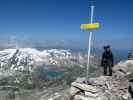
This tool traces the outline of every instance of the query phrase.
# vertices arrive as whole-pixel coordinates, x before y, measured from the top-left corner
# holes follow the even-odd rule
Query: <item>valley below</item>
[[[48,100],[52,97],[53,97],[66,94],[65,98],[68,98],[69,90],[71,84],[77,77],[81,77],[85,76],[86,72],[85,73],[86,67],[85,68],[87,56],[84,54],[79,52],[77,53],[72,53],[71,51],[67,50],[59,50],[55,49],[40,51],[37,50],[32,48],[21,48],[19,49],[7,49],[0,51],[0,100]],[[98,67],[99,61],[96,57],[92,56],[91,59],[91,64],[92,68],[90,72],[94,72],[94,71],[99,69]],[[93,73],[92,77],[95,74]]]

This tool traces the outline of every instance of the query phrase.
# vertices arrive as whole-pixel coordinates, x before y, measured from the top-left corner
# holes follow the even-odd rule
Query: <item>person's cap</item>
[[[110,45],[107,45],[106,48],[110,48]]]

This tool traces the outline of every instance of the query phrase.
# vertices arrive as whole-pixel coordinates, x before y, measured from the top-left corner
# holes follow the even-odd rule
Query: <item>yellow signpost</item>
[[[100,25],[97,21],[96,23],[92,23],[82,24],[80,25],[80,29],[87,29],[85,30],[90,29],[94,29],[99,28]]]

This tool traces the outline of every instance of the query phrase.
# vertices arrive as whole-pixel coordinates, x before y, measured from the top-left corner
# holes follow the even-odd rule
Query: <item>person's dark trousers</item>
[[[106,77],[107,73],[107,65],[104,65],[104,74]]]
[[[109,76],[112,76],[112,63],[113,62],[109,61],[108,62],[109,74]]]
[[[109,68],[109,76],[112,76],[112,67],[110,63]]]
[[[107,73],[109,72],[109,76],[112,76],[112,68],[111,63],[107,64],[104,64],[104,75],[107,76],[108,74]]]

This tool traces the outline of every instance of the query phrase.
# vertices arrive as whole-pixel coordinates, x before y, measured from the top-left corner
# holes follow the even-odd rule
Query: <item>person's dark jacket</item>
[[[102,56],[101,65],[102,66],[108,66],[109,65],[114,66],[114,61],[112,52],[109,52],[105,51]]]

